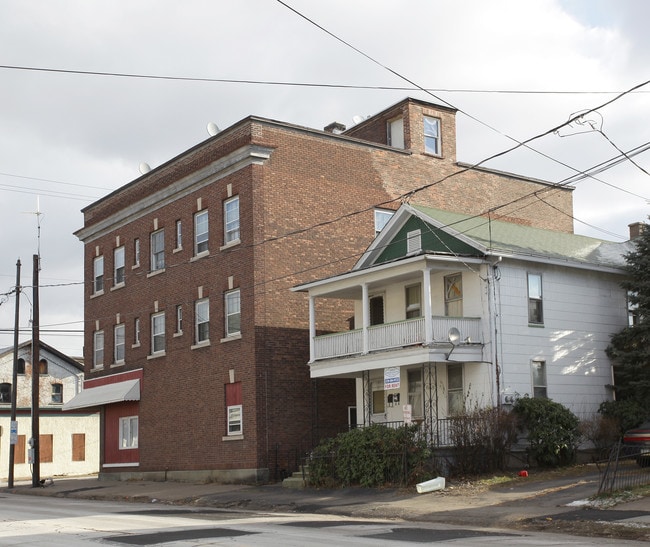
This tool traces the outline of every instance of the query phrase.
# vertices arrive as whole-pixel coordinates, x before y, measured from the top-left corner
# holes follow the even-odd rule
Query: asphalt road
[[[355,546],[409,546],[444,542],[444,545],[483,546],[537,546],[648,545],[646,543],[598,538],[575,537],[562,534],[508,530],[454,524],[409,522],[399,519],[371,519],[319,513],[291,513],[252,511],[205,507],[175,506],[141,503],[90,500],[13,494],[1,494],[0,502],[0,546],[26,546],[71,547],[95,545],[121,546],[138,545],[162,545],[170,547],[229,545],[281,546],[290,547],[346,545]]]

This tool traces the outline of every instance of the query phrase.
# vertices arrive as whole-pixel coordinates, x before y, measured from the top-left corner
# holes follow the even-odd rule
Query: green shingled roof
[[[624,254],[632,250],[633,244],[629,241],[618,243],[584,236],[525,226],[509,222],[494,220],[490,221],[485,217],[469,216],[412,204],[412,208],[435,222],[442,223],[442,227],[448,231],[457,232],[481,246],[491,254],[518,255],[522,258],[529,256],[619,268],[625,265]]]

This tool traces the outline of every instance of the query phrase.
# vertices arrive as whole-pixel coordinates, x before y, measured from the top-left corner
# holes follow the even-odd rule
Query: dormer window
[[[428,116],[424,116],[424,130],[425,152],[429,154],[437,155],[437,156],[441,155],[440,136],[440,119]]]

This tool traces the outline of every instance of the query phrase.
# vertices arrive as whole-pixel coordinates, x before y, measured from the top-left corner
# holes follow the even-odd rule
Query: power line
[[[534,95],[554,95],[617,94],[621,91],[595,90],[533,90],[499,89],[435,88],[424,88],[416,85],[408,86],[359,85],[355,84],[329,83],[266,80],[223,78],[196,77],[115,72],[83,70],[11,65],[0,65],[0,69],[52,73],[123,78],[215,83],[230,83],[235,84],[304,87],[350,89],[363,90],[413,91],[418,90],[431,92],[481,94],[511,94]],[[638,93],[650,93],[639,89]]]
[[[594,112],[611,104],[628,94],[638,90],[649,84],[650,80],[646,81],[618,94],[614,97],[597,107],[580,112],[570,116],[569,120],[547,131],[522,141],[508,135],[426,89],[407,77],[379,61],[373,57],[327,29],[291,6],[282,0],[275,0],[301,18],[378,66],[446,105],[467,116],[471,119],[502,136],[516,143],[513,147],[492,155],[472,165],[469,169],[478,167],[492,160],[524,147],[552,161],[579,173],[583,172],[528,145],[533,141],[550,134],[557,133],[561,128],[583,119],[588,114]]]

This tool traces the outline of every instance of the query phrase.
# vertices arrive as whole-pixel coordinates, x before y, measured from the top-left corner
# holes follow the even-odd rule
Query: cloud
[[[318,128],[336,120],[350,126],[354,115],[372,115],[408,95],[436,102],[444,101],[458,108],[458,159],[471,164],[566,121],[571,113],[601,104],[613,94],[537,94],[472,93],[446,90],[622,91],[644,80],[650,47],[644,26],[650,6],[635,1],[515,0],[434,2],[414,0],[406,4],[385,0],[331,0],[325,3],[291,0],[287,3],[349,44],[341,42],[279,3],[260,0],[233,2],[152,0],[136,2],[63,0],[55,3],[28,1],[4,3],[0,39],[4,65],[151,75],[375,86],[410,86],[401,76],[437,92],[320,88],[259,84],[171,81],[0,69],[0,100],[3,105],[0,139],[0,190],[3,206],[1,237],[0,293],[13,285],[16,258],[22,258],[24,276],[36,247],[35,218],[22,212],[35,210],[36,196],[41,193],[43,280],[82,280],[82,246],[72,234],[84,222],[79,210],[93,200],[138,177],[141,161],[157,166],[206,138],[206,123],[215,121],[222,129],[251,114]],[[561,138],[551,134],[531,143],[537,151],[520,149],[487,166],[558,182],[617,153],[600,134]],[[576,217],[625,236],[628,222],[638,221],[648,206],[644,200],[596,181],[581,181],[574,192]],[[606,135],[625,151],[645,143],[649,93],[635,93],[602,110]],[[42,323],[54,324],[84,319],[81,288],[51,288],[43,291]],[[628,164],[599,175],[607,182],[643,196],[649,193],[646,175]],[[79,355],[83,339],[68,336],[45,339],[56,347]],[[12,301],[0,306],[0,329],[13,326]],[[578,232],[602,236],[592,228],[576,223]],[[0,331],[0,346],[11,344],[11,333]],[[25,297],[21,316],[29,318],[29,302]],[[646,153],[635,158],[650,169]],[[23,176],[61,182],[34,181]]]

